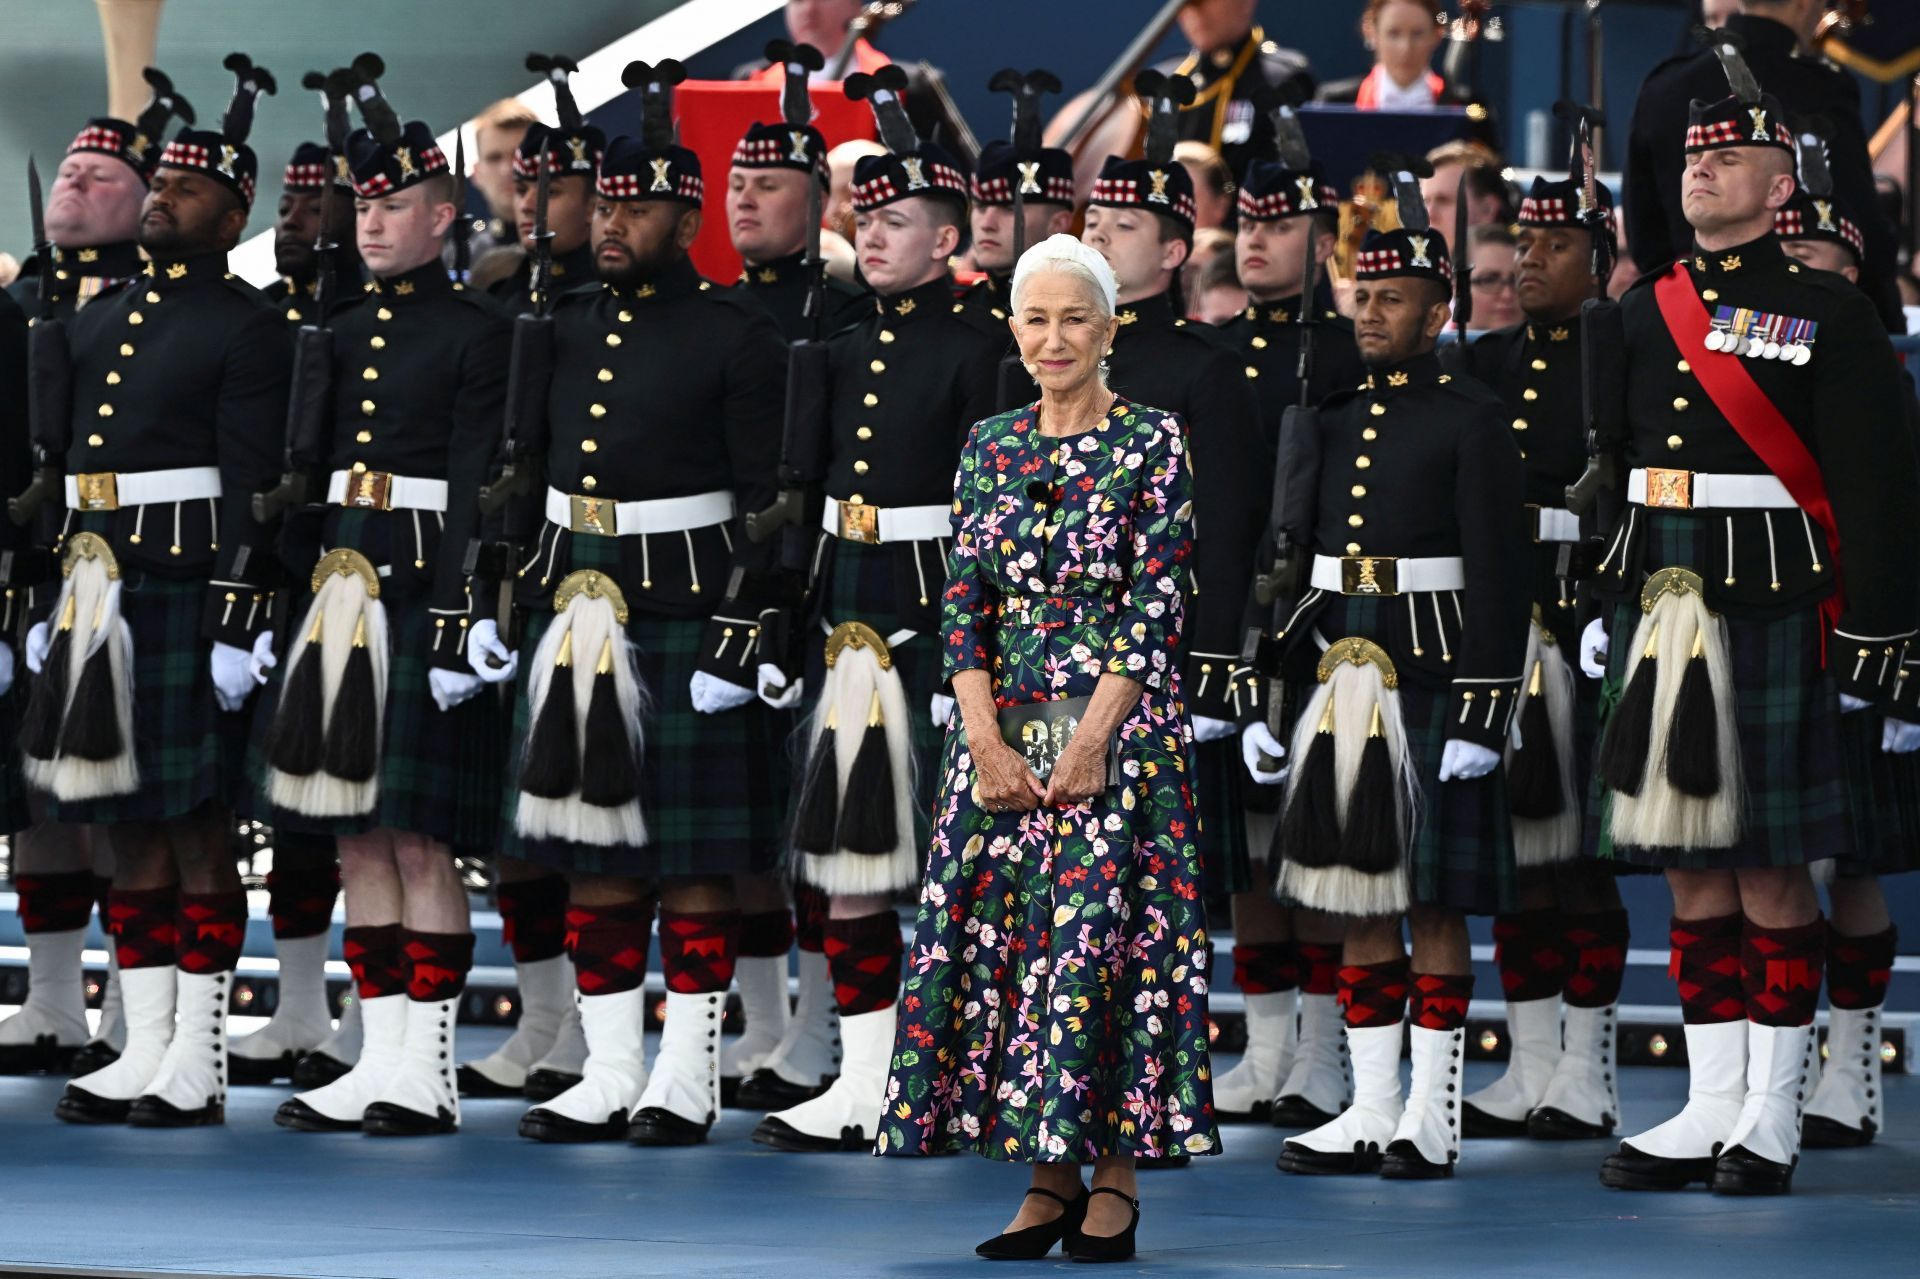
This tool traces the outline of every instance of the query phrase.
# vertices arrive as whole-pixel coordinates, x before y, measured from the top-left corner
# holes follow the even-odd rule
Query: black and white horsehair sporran
[[[1524,868],[1557,864],[1575,859],[1580,853],[1581,817],[1573,748],[1575,676],[1556,637],[1539,622],[1537,607],[1523,669],[1527,672],[1514,713],[1514,727],[1504,753],[1517,866]]]
[[[21,732],[24,772],[32,785],[66,803],[136,793],[141,780],[133,748],[132,632],[120,614],[122,584],[119,566],[109,544],[99,535],[83,531],[70,538],[62,561],[63,583],[54,605],[55,629],[41,673],[35,678]]]
[[[349,548],[336,548],[323,556],[311,575],[312,601],[297,631],[267,744],[267,796],[278,807],[315,818],[359,817],[372,812],[378,802],[381,752],[390,655],[387,617],[377,572],[367,557]]]

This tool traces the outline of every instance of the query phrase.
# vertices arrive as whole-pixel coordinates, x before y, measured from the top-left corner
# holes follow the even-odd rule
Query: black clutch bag
[[[1025,704],[999,709],[996,722],[1004,741],[1017,752],[1040,781],[1045,782],[1075,733],[1091,702],[1091,695]],[[1108,744],[1108,786],[1120,782],[1119,755],[1119,737],[1117,731]]]

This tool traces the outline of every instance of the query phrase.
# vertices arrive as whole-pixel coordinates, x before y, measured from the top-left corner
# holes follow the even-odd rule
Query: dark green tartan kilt
[[[0,742],[6,745],[0,753],[0,834],[14,834],[26,829],[33,824],[29,803],[30,790],[23,772],[18,740],[31,678],[23,658],[18,658],[13,685],[4,696],[0,696]]]
[[[1518,897],[1510,811],[1503,765],[1480,779],[1440,782],[1439,773],[1447,735],[1448,688],[1419,687],[1402,678],[1397,695],[1409,751],[1413,752],[1421,793],[1421,815],[1407,859],[1411,902],[1487,916],[1515,909]],[[1330,642],[1355,634],[1385,644],[1387,631],[1381,616],[1381,599],[1350,596],[1341,611],[1329,615],[1322,633]],[[1305,708],[1315,689],[1310,682],[1295,682],[1290,705]],[[1268,851],[1268,867],[1278,869],[1278,847]],[[1291,724],[1281,741],[1291,739]]]
[[[426,598],[396,602],[384,598],[389,640],[388,674],[376,805],[369,814],[347,818],[315,818],[274,806],[263,791],[267,774],[266,745],[288,666],[292,635],[281,637],[280,663],[255,701],[249,767],[253,783],[252,815],[277,829],[338,838],[385,828],[425,836],[460,850],[492,850],[497,839],[498,782],[504,753],[505,708],[492,688],[443,713],[430,694],[428,657],[435,629]],[[310,595],[302,591],[289,615],[288,632],[301,626]]]
[[[1255,786],[1245,773],[1237,735],[1210,742],[1191,744],[1194,773],[1193,797],[1198,819],[1197,848],[1204,892],[1219,894],[1246,892],[1253,885],[1247,815],[1250,791],[1271,789]]]
[[[211,800],[232,807],[245,801],[248,709],[228,714],[218,709],[212,685],[209,642],[201,634],[208,584],[205,580],[170,580],[123,565],[120,609],[132,635],[134,752],[141,784],[134,794],[77,802],[48,801],[48,817],[61,822],[108,824],[161,821],[187,816]]]
[[[1920,755],[1892,755],[1881,750],[1884,716],[1870,709],[1840,714],[1839,729],[1852,838],[1851,852],[1839,859],[1835,874],[1844,879],[1920,870]]]
[[[1817,607],[1807,607],[1773,620],[1725,618],[1738,738],[1746,795],[1742,836],[1730,849],[1693,849],[1617,845],[1608,837],[1606,796],[1596,773],[1589,787],[1589,840],[1597,856],[1651,868],[1704,870],[1803,865],[1824,858],[1853,855],[1836,681],[1821,665],[1822,624]],[[1708,523],[1697,518],[1649,512],[1648,561],[1651,565],[1696,568],[1708,564]],[[1615,607],[1608,616],[1609,651],[1602,721],[1624,688],[1624,673],[1633,651],[1632,636],[1642,616],[1637,600]]]
[[[640,805],[650,843],[637,848],[521,838],[514,826],[520,754],[531,728],[528,702],[533,656],[554,615],[545,609],[528,615],[518,648],[522,665],[513,691],[511,750],[500,792],[500,854],[578,873],[642,878],[757,873],[773,869],[780,845],[784,810],[777,724],[781,718],[758,701],[710,716],[693,710],[689,688],[706,634],[707,618],[666,618],[634,607],[625,629],[635,649],[644,694]],[[569,538],[570,566],[554,575],[591,567],[616,580],[632,606],[643,598],[634,584],[618,581],[619,551],[614,538]]]

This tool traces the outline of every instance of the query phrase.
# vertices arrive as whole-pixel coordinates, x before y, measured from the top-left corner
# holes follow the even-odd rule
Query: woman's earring
[[[1037,363],[1022,361],[1023,366],[1031,378],[1037,383],[1037,371],[1038,367]]]
[[[1111,371],[1110,361],[1104,358],[1098,364],[1097,369],[1099,374],[1103,379],[1110,375]]]

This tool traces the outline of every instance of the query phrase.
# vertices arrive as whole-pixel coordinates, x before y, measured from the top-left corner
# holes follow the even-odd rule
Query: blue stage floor
[[[950,1276],[989,1272],[970,1250],[1010,1216],[1026,1171],[969,1157],[922,1161],[774,1154],[747,1141],[755,1115],[728,1111],[709,1146],[682,1151],[537,1146],[514,1135],[521,1103],[472,1102],[460,1136],[409,1141],[288,1133],[270,1124],[285,1089],[236,1089],[225,1128],[177,1132],[67,1127],[51,1118],[60,1083],[50,1079],[0,1079],[0,1273],[468,1279],[491,1275],[593,1279],[640,1276]],[[1141,1257],[1121,1270],[1196,1277],[1299,1270],[1366,1276],[1705,1276],[1914,1275],[1920,1189],[1920,1080],[1890,1076],[1887,1092],[1895,1138],[1861,1151],[1812,1153],[1803,1163],[1788,1201],[1608,1193],[1594,1179],[1604,1143],[1470,1142],[1458,1177],[1438,1184],[1285,1177],[1271,1167],[1285,1134],[1269,1128],[1229,1127],[1226,1154],[1181,1171],[1146,1173]],[[1684,1095],[1684,1070],[1635,1067],[1623,1075],[1629,1132],[1669,1115]],[[462,1055],[475,1055],[500,1032],[462,1032]],[[1477,1088],[1497,1067],[1474,1065],[1468,1083]]]

